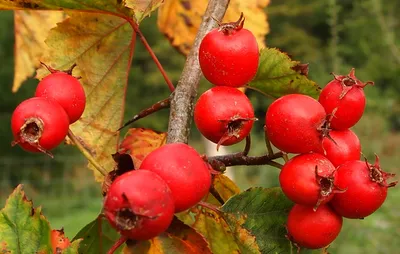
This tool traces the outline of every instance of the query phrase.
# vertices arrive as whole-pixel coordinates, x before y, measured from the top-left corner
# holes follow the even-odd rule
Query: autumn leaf
[[[45,51],[46,45],[44,41],[48,35],[50,29],[56,26],[56,23],[60,22],[66,18],[65,12],[56,11],[52,12],[46,11],[38,11],[20,10],[14,12],[15,36],[15,68],[12,92],[17,92],[21,85],[27,78],[32,76],[40,65],[39,59],[43,56],[43,52]]]
[[[103,216],[99,216],[79,231],[73,240],[73,244],[80,239],[81,243],[80,242],[79,253],[82,254],[105,254],[113,245],[120,237],[119,233],[113,228],[112,228],[107,219]],[[118,250],[122,251],[122,247]]]
[[[9,197],[4,208],[0,212],[0,253],[20,253],[24,254],[41,253],[52,253],[51,238],[51,229],[49,223],[41,212],[41,207],[33,208],[33,203],[27,199],[22,185],[18,185],[17,187]]]
[[[242,227],[239,222],[234,225],[228,224],[226,218],[222,216],[222,213],[217,213],[214,211],[207,209],[199,208],[196,212],[195,222],[192,226],[206,238],[209,243],[212,253],[217,254],[236,253],[251,254],[261,253],[256,242],[256,238],[246,229]],[[230,216],[228,213],[226,216]]]
[[[287,94],[299,93],[308,95],[317,98],[321,89],[316,83],[308,78],[308,66],[292,60],[288,55],[275,48],[266,48],[261,51],[259,68],[256,77],[250,82],[249,87],[261,92],[272,97],[277,98]]]
[[[239,194],[240,190],[238,186],[228,177],[222,174],[219,174],[214,176],[213,181],[213,187],[225,203],[225,201],[226,201],[233,196]]]
[[[118,135],[116,131],[123,121],[125,89],[127,84],[127,72],[130,66],[136,37],[130,24],[124,19],[109,15],[82,13],[69,13],[69,18],[50,31],[49,36],[46,41],[49,49],[41,60],[55,69],[67,69],[76,62],[77,66],[74,70],[73,75],[80,76],[86,95],[87,101],[85,110],[82,118],[71,126],[72,130],[86,148],[97,161],[101,165],[108,171],[112,170],[115,164],[111,156],[117,151],[118,141]],[[38,79],[48,75],[48,71],[43,68],[38,72]],[[96,181],[102,181],[104,177],[95,170]]]
[[[149,254],[167,254],[171,253],[180,254],[211,254],[208,244],[204,237],[195,230],[177,219],[175,217],[171,225],[167,230],[167,231],[154,238],[153,238],[148,241],[143,241],[135,243],[129,243],[128,241],[127,247],[124,248],[123,253],[126,254],[140,254],[144,253]]]
[[[168,0],[159,9],[159,14],[157,23],[160,30],[170,41],[172,45],[178,49],[182,53],[186,55],[189,53],[202,20],[202,16],[206,9],[208,1],[206,0]],[[269,0],[231,0],[228,8],[222,22],[232,22],[238,20],[241,12],[243,12],[246,19],[244,26],[245,28],[250,30],[255,35],[260,48],[265,47],[265,37],[269,30],[269,26],[264,9],[269,3]]]
[[[141,128],[132,128],[129,129],[120,145],[120,148],[123,153],[128,153],[132,156],[134,163],[135,168],[139,168],[142,161],[149,153],[158,148],[166,143],[167,133],[160,133],[149,129]]]
[[[271,188],[267,189],[261,188],[252,188],[244,192],[231,198],[222,206],[221,210],[225,213],[224,217],[231,227],[242,227],[249,231],[255,237],[261,253],[290,253],[291,243],[285,237],[286,233],[285,224],[288,213],[293,205],[293,203],[286,198],[280,188]]]
[[[0,9],[10,9],[14,10],[19,9],[47,10],[84,10],[94,12],[106,12],[122,14],[128,14],[129,10],[123,6],[120,0],[99,1],[97,0],[74,1],[64,0],[57,1],[51,0],[0,0]]]
[[[125,6],[133,10],[134,15],[133,16],[137,23],[139,23],[147,16],[148,16],[161,5],[164,1],[165,0],[124,0],[125,4]]]
[[[136,37],[132,25],[127,19],[131,18],[132,10],[124,6],[120,0],[100,1],[95,0],[81,1],[64,1],[44,0],[40,1],[18,0],[14,1],[0,0],[0,9],[69,10],[78,10],[87,12],[72,12],[68,11],[69,17],[50,31],[45,42],[47,47],[39,49],[44,52],[42,57],[29,51],[24,53],[32,54],[28,63],[40,60],[55,69],[62,70],[68,69],[74,64],[79,65],[74,70],[73,75],[79,77],[84,87],[87,98],[86,109],[81,119],[70,127],[82,144],[100,165],[108,171],[113,170],[114,162],[110,154],[116,153],[119,134],[115,131],[120,127],[124,111],[124,102],[128,73],[131,63]],[[159,5],[155,1],[150,4],[150,9],[143,10],[143,1],[130,1],[130,8],[138,8],[137,16],[143,11],[142,15],[147,15]],[[16,86],[21,83],[36,65],[30,63],[26,71],[16,78]],[[37,78],[41,79],[50,73],[42,68],[38,70]],[[105,177],[95,170],[95,179],[101,182]],[[50,26],[39,24],[40,28]],[[92,165],[88,166],[93,169]]]

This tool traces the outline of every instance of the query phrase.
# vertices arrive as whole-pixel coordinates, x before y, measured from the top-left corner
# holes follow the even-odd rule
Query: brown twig
[[[169,107],[170,105],[170,98],[169,98],[159,101],[148,108],[143,110],[133,117],[133,118],[128,121],[121,127],[116,131],[119,131],[121,130],[125,127],[133,123],[138,120],[143,118],[158,111]]]
[[[186,61],[182,74],[174,92],[171,102],[171,106],[169,122],[167,143],[179,142],[188,143],[188,139],[190,132],[190,126],[192,121],[194,101],[197,95],[197,89],[201,76],[201,71],[198,59],[198,52],[201,41],[206,34],[217,25],[217,22],[213,19],[222,20],[230,1],[228,0],[210,0],[209,2],[201,23],[194,43]]]
[[[210,165],[215,164],[215,161],[222,163],[227,167],[231,166],[244,165],[248,166],[253,165],[269,165],[274,166],[280,168],[282,167],[282,165],[278,163],[273,161],[273,160],[284,157],[282,152],[275,153],[271,155],[253,156],[248,156],[243,154],[243,152],[238,153],[209,157],[207,158],[209,163],[212,164]]]

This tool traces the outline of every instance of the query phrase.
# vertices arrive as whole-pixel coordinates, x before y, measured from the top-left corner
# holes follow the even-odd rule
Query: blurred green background
[[[357,77],[364,81],[372,80],[377,84],[366,88],[367,100],[366,112],[361,121],[353,128],[359,136],[363,146],[363,153],[372,161],[375,152],[380,156],[383,170],[400,174],[400,160],[398,156],[400,147],[400,86],[398,82],[400,75],[400,21],[397,16],[400,11],[400,2],[396,0],[284,0],[272,2],[266,10],[271,29],[266,39],[269,47],[277,47],[288,53],[294,59],[310,65],[310,77],[322,87],[333,78],[329,73],[347,74],[351,67],[355,67]],[[93,181],[92,173],[85,168],[85,159],[72,147],[61,146],[54,151],[55,159],[50,159],[44,155],[27,153],[18,147],[10,148],[12,137],[9,123],[12,112],[19,103],[33,94],[37,81],[32,79],[26,82],[17,94],[10,93],[13,77],[13,12],[3,11],[0,14],[0,57],[2,61],[0,71],[1,87],[0,142],[0,208],[4,205],[7,196],[17,184],[23,183],[28,196],[34,200],[35,207],[40,205],[53,227],[58,228],[64,227],[67,235],[72,237],[99,213],[101,206],[100,186]],[[347,254],[375,254],[400,253],[400,211],[399,207],[400,187],[390,189],[386,203],[373,215],[363,220],[346,220],[342,232],[330,249],[330,253]],[[169,91],[157,69],[142,45],[137,43],[133,64],[130,72],[126,111],[126,119],[155,102],[168,96]],[[184,63],[184,58],[174,50],[160,33],[155,25],[156,15],[143,22],[141,26],[143,32],[170,76],[176,83]],[[267,166],[260,167],[235,167],[235,180],[243,190],[251,186],[262,186],[267,187],[278,186],[278,170]],[[252,91],[248,91],[259,119],[252,133],[253,137],[252,154],[261,154],[265,152],[265,145],[261,142],[265,110],[271,101],[263,96]],[[136,123],[135,126],[151,128],[160,131],[167,131],[168,111],[164,110]],[[204,152],[199,134],[193,127],[191,144]],[[200,88],[201,92],[208,89],[211,85],[203,80]],[[228,148],[232,151],[240,150],[243,144]]]

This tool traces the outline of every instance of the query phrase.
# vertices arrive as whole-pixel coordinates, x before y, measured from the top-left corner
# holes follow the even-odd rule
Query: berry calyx
[[[235,31],[239,31],[243,28],[245,20],[245,18],[243,14],[243,12],[241,12],[241,14],[238,20],[235,22],[221,23],[218,21],[219,28],[218,30],[223,32],[226,35],[232,35]]]
[[[62,107],[54,101],[50,101],[39,97],[35,97],[26,100],[19,104],[13,113],[11,121],[12,130],[14,137],[13,146],[18,144],[25,150],[33,152],[42,152],[52,156],[49,151],[59,145],[64,140],[67,135],[69,126],[69,120],[68,116]]]
[[[304,205],[313,206],[316,211],[319,206],[324,204],[331,200],[335,193],[343,192],[345,190],[336,187],[336,170],[330,161],[321,154],[313,153],[303,154],[295,156],[284,165],[279,175],[279,179],[282,190],[289,199],[296,203]]]
[[[48,66],[42,63],[51,73],[40,81],[36,89],[35,94],[36,97],[41,97],[45,98],[49,100],[53,100],[62,106],[68,115],[70,123],[71,124],[77,121],[82,115],[85,109],[86,103],[86,98],[85,93],[83,87],[77,78],[71,75],[73,68],[77,65],[73,65],[69,70],[65,71],[59,71],[55,70]]]
[[[139,170],[144,169],[154,172],[158,175],[167,183],[171,190],[175,205],[175,212],[180,212],[190,208],[198,203],[209,191],[211,184],[211,174],[208,165],[197,152],[195,149],[184,143],[173,143],[164,145],[148,154],[142,162],[140,166]]]
[[[396,182],[387,183],[387,180],[395,175],[390,173],[385,172],[381,169],[378,156],[376,156],[375,162],[373,165],[365,161],[356,160],[347,162],[338,167],[337,172],[337,185],[341,188],[347,188],[346,192],[336,194],[330,203],[334,210],[343,217],[356,219],[367,217],[379,209],[386,199],[388,188],[393,187],[398,183]]]
[[[159,176],[155,173],[147,170],[141,170],[139,171],[130,171],[116,178],[109,188],[104,201],[104,212],[111,225],[123,235],[130,239],[137,240],[147,240],[157,236],[168,228],[173,218],[174,210],[174,202],[171,191],[166,182]]]
[[[256,119],[254,115],[254,110],[250,101],[244,93],[235,88],[222,86],[209,89],[200,96],[194,108],[194,120],[197,128],[205,138],[217,144],[217,151],[220,145],[228,146],[238,143],[248,136]]]
[[[315,211],[309,206],[295,204],[289,213],[287,223],[287,232],[288,230],[287,238],[296,244],[299,248],[302,247],[310,249],[317,249],[325,247],[334,241],[340,233],[343,222],[343,218],[337,214],[327,205],[321,205],[317,211]]]
[[[373,85],[373,82],[369,81],[365,83],[356,78],[354,69],[353,67],[348,75],[339,75],[333,74],[335,78],[331,81],[323,88],[319,97],[319,101],[326,111],[327,114],[332,116],[330,123],[331,128],[337,130],[345,130],[355,125],[361,118],[364,112],[366,101],[363,89],[366,85],[370,84]]]
[[[259,50],[256,38],[251,31],[243,28],[245,20],[242,13],[238,21],[234,22],[220,24],[219,27],[212,30],[206,34],[199,46],[199,63],[203,74],[208,81],[213,84],[219,86],[226,86],[237,87],[244,86],[254,78],[258,70],[259,58]]]

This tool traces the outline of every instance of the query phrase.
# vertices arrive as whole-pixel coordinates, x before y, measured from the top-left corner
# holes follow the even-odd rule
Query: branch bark
[[[215,27],[217,23],[214,19],[221,20],[224,16],[230,0],[210,0],[196,36],[195,41],[188,56],[181,76],[177,86],[175,90],[171,101],[169,122],[167,143],[181,142],[188,143],[188,138],[190,134],[190,130],[193,114],[194,102],[197,95],[197,90],[200,79],[202,75],[198,59],[198,51],[201,41],[206,34]]]

